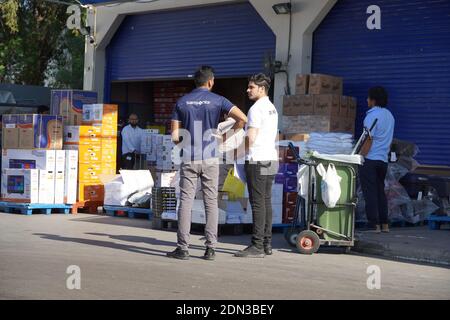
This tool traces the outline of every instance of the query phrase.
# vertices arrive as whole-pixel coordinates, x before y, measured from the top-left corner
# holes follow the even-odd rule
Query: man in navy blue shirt
[[[365,157],[365,161],[360,171],[360,180],[365,202],[366,212],[370,227],[377,232],[389,232],[388,221],[388,208],[387,201],[384,190],[384,183],[388,166],[388,155],[393,137],[395,121],[393,116],[390,111],[386,108],[388,96],[387,93],[383,87],[374,87],[369,89],[367,102],[368,102],[369,109],[364,120],[364,127],[370,128],[377,118],[376,126],[371,130],[372,144],[368,153]]]
[[[214,82],[214,73],[212,67],[204,66],[196,71],[194,78],[196,89],[178,100],[173,113],[171,125],[172,129],[172,139],[182,150],[182,162],[180,168],[180,206],[178,212],[177,248],[172,252],[166,254],[170,257],[185,260],[189,258],[188,250],[191,224],[191,212],[195,195],[198,177],[200,177],[206,214],[205,234],[206,238],[206,250],[204,256],[205,260],[214,260],[215,256],[214,248],[217,242],[218,216],[218,190],[219,162],[216,141],[214,135],[223,113],[237,121],[232,129],[236,130],[244,127],[247,119],[244,113],[226,98],[211,92]]]

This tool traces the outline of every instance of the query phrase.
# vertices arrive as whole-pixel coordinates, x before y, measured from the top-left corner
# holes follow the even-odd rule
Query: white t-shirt
[[[144,130],[137,126],[134,128],[130,125],[128,125],[123,128],[121,133],[122,137],[122,154],[126,154],[135,151],[140,154],[141,143],[142,137]]]
[[[276,147],[276,141],[278,133],[278,114],[275,107],[267,96],[256,101],[250,109],[247,116],[248,118],[247,129],[251,127],[259,129],[258,134],[255,141],[246,157],[246,160],[255,161],[261,161],[278,160],[278,155]]]

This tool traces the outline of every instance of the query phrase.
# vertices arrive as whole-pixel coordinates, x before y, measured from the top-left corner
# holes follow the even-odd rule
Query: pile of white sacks
[[[315,133],[310,133],[310,137],[305,146],[307,151],[316,151],[321,154],[351,154],[353,147],[353,137],[351,134],[343,133],[325,133],[313,132]]]

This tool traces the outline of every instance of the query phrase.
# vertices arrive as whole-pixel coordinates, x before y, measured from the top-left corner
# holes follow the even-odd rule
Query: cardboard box
[[[323,94],[319,95],[314,95],[314,108],[314,115],[330,115],[337,116],[339,115],[340,101],[340,96],[331,94]]]
[[[50,204],[54,203],[55,197],[55,171],[45,170],[39,170],[39,203],[46,204]]]
[[[313,132],[340,132],[340,118],[336,116],[314,115],[303,115],[301,116],[283,116],[282,120],[283,126],[283,130],[285,134],[292,134],[300,132],[310,133]]]
[[[295,205],[291,206],[285,207],[283,209],[282,223],[286,224],[287,223],[292,223],[295,217]]]
[[[309,139],[309,134],[302,134],[298,133],[296,134],[285,134],[284,137],[285,140],[298,141],[308,141]]]
[[[78,173],[78,151],[74,150],[65,150],[65,167],[64,190],[64,203],[71,204],[76,203],[77,197]]]
[[[340,132],[349,133],[353,134],[354,136],[355,130],[355,119],[350,118],[346,117],[340,117]]]
[[[25,169],[2,169],[1,190],[1,200],[4,201],[18,202],[33,203],[39,203],[39,169],[33,169],[29,170]]]
[[[115,175],[112,179],[108,181],[104,181],[105,189],[105,198],[104,203],[110,205],[125,205],[128,198],[131,194],[137,191],[141,193],[152,193],[152,187],[154,186],[153,179],[149,170],[120,170],[120,176]]]
[[[4,114],[2,117],[2,149],[19,149],[19,129],[17,125],[18,121],[18,115],[12,114]]]
[[[78,193],[79,201],[98,201],[103,202],[104,200],[104,185],[100,183],[86,183],[80,182],[79,184]]]
[[[2,169],[37,169],[54,171],[56,163],[56,150],[35,150],[13,149],[3,149],[2,152]]]
[[[321,74],[311,74],[309,78],[309,85],[308,94],[333,94],[342,95],[343,88],[343,84],[342,79],[334,76]]]
[[[350,97],[345,96],[341,96],[340,102],[339,115],[343,117],[346,117],[348,114],[348,98]]]
[[[83,106],[83,115],[82,124],[87,125],[92,125],[97,124],[102,126],[104,132],[102,133],[106,136],[117,136],[118,109],[118,105],[108,104],[88,104]]]
[[[44,149],[50,149],[61,150],[63,145],[63,128],[62,117],[58,116],[44,115],[33,116],[39,120],[35,122],[34,138],[35,148]],[[19,134],[19,142],[21,146],[25,147],[22,134]],[[36,130],[36,125],[38,126]]]
[[[357,110],[357,102],[356,98],[352,97],[348,97],[348,110],[347,117],[350,118],[354,119],[356,118]]]
[[[18,121],[19,115],[17,114],[3,114],[2,117],[2,129],[7,128],[17,128]]]
[[[79,126],[64,126],[64,132],[63,141],[64,145],[79,145],[80,139],[80,131]]]
[[[283,102],[283,115],[295,116],[298,115],[309,115],[313,114],[313,95],[293,95],[291,96],[285,96]]]
[[[124,183],[122,178],[119,174],[117,177],[112,180],[104,184],[104,193],[105,191],[104,200],[104,204],[114,206],[125,206],[129,196],[136,190],[130,185]]]
[[[72,90],[51,90],[51,104],[50,111],[52,115],[60,115],[63,117],[63,121],[64,125],[82,125],[83,104],[93,104],[97,103],[97,93],[92,91]]]
[[[110,162],[102,161],[101,164],[101,174],[104,175],[115,175],[116,173],[116,162]]]
[[[38,133],[40,125],[39,123],[40,121],[39,115],[27,114],[18,115],[18,120],[17,125],[19,129],[19,145],[18,149],[35,149],[35,131],[38,136]]]
[[[102,167],[101,163],[79,163],[79,181],[84,183],[93,184],[99,182],[97,183],[101,183],[100,176],[102,173]]]
[[[54,195],[55,193],[54,199],[54,203],[63,204],[65,200],[65,170],[66,160],[65,162],[66,151],[64,150],[56,150],[56,158],[54,188]]]
[[[296,79],[295,93],[298,94],[308,94],[309,84],[309,75],[305,75],[297,74]]]
[[[19,147],[19,128],[3,128],[2,131],[2,148],[5,149],[18,149]]]
[[[117,157],[117,146],[109,148],[102,147],[101,150],[101,157],[102,161],[111,162],[115,162]]]
[[[84,144],[79,146],[79,162],[82,163],[101,162],[102,160],[102,149],[100,145],[84,145]]]
[[[178,171],[172,171],[168,172],[157,172],[156,177],[156,187],[172,187],[177,188],[178,185],[179,187],[179,181],[180,177],[178,173]]]

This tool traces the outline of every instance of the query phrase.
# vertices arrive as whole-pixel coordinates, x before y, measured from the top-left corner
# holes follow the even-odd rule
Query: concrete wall
[[[161,10],[171,10],[182,8],[234,2],[233,1],[215,0],[163,0],[152,3],[126,3],[97,6],[89,10],[88,20],[94,31],[95,42],[93,45],[88,38],[86,44],[84,79],[84,89],[98,91],[101,102],[103,98],[105,63],[105,49],[126,15],[131,14],[143,13]],[[295,77],[297,73],[307,73],[311,71],[312,42],[312,33],[333,6],[338,0],[292,0],[292,19],[290,59],[287,68],[289,75],[289,83],[293,94],[295,85]],[[284,0],[249,0],[256,10],[276,35],[276,59],[286,63],[288,59],[289,25],[289,15],[276,15],[272,8],[274,4],[282,2]],[[275,75],[274,90],[274,104],[281,113],[282,99],[285,92],[286,82],[286,76],[283,72]]]

